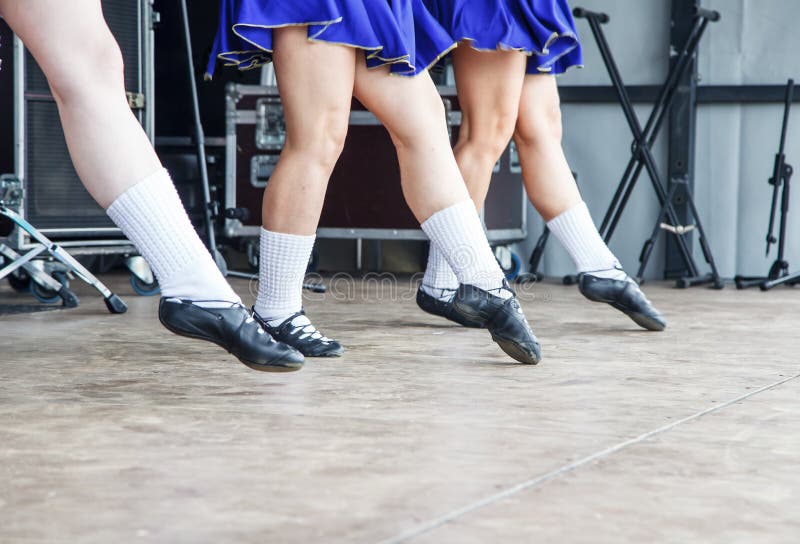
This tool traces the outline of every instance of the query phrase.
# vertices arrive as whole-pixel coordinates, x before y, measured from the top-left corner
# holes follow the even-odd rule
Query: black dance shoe
[[[417,293],[416,302],[420,309],[430,314],[442,317],[465,327],[474,328],[482,328],[481,324],[477,322],[471,322],[459,313],[454,310],[452,299],[449,301],[443,301],[425,292],[420,285]],[[455,289],[452,294],[455,296]]]
[[[493,339],[504,352],[519,362],[529,364],[537,364],[541,359],[541,347],[524,315],[514,292],[504,280],[502,289],[511,291],[512,297],[505,299],[472,285],[461,285],[456,293],[453,302],[453,309],[462,319],[488,329]]]
[[[621,280],[597,277],[588,273],[581,273],[578,278],[579,291],[589,300],[606,303],[624,313],[640,326],[651,331],[663,331],[666,327],[666,320],[654,307],[635,282],[628,280]]]
[[[297,325],[293,323],[295,319],[305,315],[303,310],[291,316],[276,326],[271,326],[253,310],[253,315],[258,322],[273,338],[294,348],[307,357],[340,357],[344,352],[344,348],[339,342],[325,337],[312,324],[302,325]]]
[[[166,328],[175,334],[214,343],[228,351],[251,369],[268,372],[287,372],[299,370],[304,365],[304,356],[292,347],[276,341],[261,328],[244,306],[235,303],[223,308],[208,308],[200,306],[188,300],[162,298],[159,307],[159,319]]]

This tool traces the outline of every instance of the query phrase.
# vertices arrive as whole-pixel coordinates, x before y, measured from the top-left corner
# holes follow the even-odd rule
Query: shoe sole
[[[283,373],[294,372],[302,369],[303,365],[301,362],[299,366],[283,366],[261,365],[255,364],[248,362],[243,359],[236,357],[240,362],[249,368],[253,370],[264,372],[273,373]]]
[[[536,365],[541,361],[541,356],[531,352],[513,341],[492,335],[493,341],[508,355],[515,360],[523,364]]]
[[[303,368],[304,363],[290,363],[283,365],[262,365],[248,361],[229,352],[221,345],[213,340],[174,329],[162,321],[162,325],[168,330],[174,334],[187,338],[204,341],[216,345],[224,350],[238,359],[243,364],[253,370],[272,373],[284,373],[297,371]]]
[[[308,358],[340,358],[345,352],[344,348],[342,350],[335,352],[315,355],[311,355],[303,353],[304,356]]]
[[[666,326],[650,317],[644,314],[627,310],[619,307],[611,303],[607,303],[626,315],[641,327],[653,332],[660,332],[665,330]]]
[[[594,298],[581,293],[588,300],[595,302],[608,304],[610,306],[626,315],[638,325],[647,330],[654,332],[662,332],[667,326],[642,313],[632,311],[614,302],[599,298]]]

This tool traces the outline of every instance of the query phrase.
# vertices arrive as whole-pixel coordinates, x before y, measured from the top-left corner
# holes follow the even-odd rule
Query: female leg
[[[462,114],[462,122],[457,143],[454,150],[458,166],[477,209],[481,210],[489,188],[493,169],[512,137],[517,118],[527,58],[524,53],[515,51],[477,51],[463,41],[453,53],[456,82]],[[428,263],[422,285],[420,298],[424,300],[429,296],[445,304],[452,300],[458,285],[458,280],[438,247],[433,243],[430,249]]]
[[[221,344],[250,366],[262,370],[285,370],[300,368],[303,359],[295,351],[271,341],[253,321],[219,271],[191,225],[168,175],[161,165],[145,134],[129,109],[125,94],[121,53],[103,18],[100,0],[76,0],[68,3],[57,0],[0,0],[0,13],[26,45],[45,73],[58,107],[70,153],[78,173],[86,188],[144,255],[158,278],[164,296],[159,313],[162,323],[173,332]]]
[[[538,362],[539,346],[496,264],[455,163],[447,134],[443,106],[427,73],[418,77],[389,77],[390,70],[409,75],[416,72],[414,27],[418,22],[408,16],[413,13],[425,16],[420,2],[370,2],[359,0],[294,4],[266,1],[223,4],[223,28],[215,46],[221,57],[242,64],[273,58],[286,116],[287,144],[265,195],[259,295],[254,315],[273,336],[292,345],[308,356],[337,356],[343,348],[317,331],[302,311],[301,286],[323,202],[326,185],[344,140],[355,77],[355,95],[386,124],[398,149],[405,196],[427,233],[439,242],[464,286],[456,310],[477,326],[487,324],[498,343],[511,355],[524,362]],[[449,47],[446,36],[439,42]]]
[[[355,48],[326,43],[315,43],[308,40],[308,29],[304,25],[277,29],[273,32],[274,48],[274,64],[285,117],[286,141],[278,163],[265,192],[263,203],[259,292],[255,308],[255,316],[272,335],[296,346],[307,356],[339,356],[344,351],[340,344],[325,337],[315,329],[302,310],[302,284],[312,250],[329,178],[343,147],[348,127],[356,61]]]
[[[490,182],[491,168],[507,144],[512,116],[515,122],[514,136],[520,153],[525,185],[530,199],[571,255],[581,273],[592,271],[594,275],[582,274],[581,291],[591,299],[612,303],[644,327],[660,331],[664,326],[663,319],[619,267],[619,263],[600,238],[582,201],[561,148],[561,126],[559,100],[554,77],[540,74],[544,72],[555,74],[582,63],[581,49],[566,0],[426,0],[453,37],[466,38],[454,54],[454,65],[460,101],[467,123],[466,131],[458,138],[457,157],[477,206],[482,207]],[[445,305],[454,282],[436,248],[432,248],[423,288],[428,296],[437,297]],[[512,48],[527,51],[529,58],[513,52],[478,53],[472,46],[487,50]]]
[[[622,269],[620,263],[601,238],[575,183],[561,145],[562,127],[558,92],[554,76],[529,74],[525,78],[514,137],[519,153],[526,190],[531,202],[547,223],[548,227],[559,240],[571,256],[579,273],[579,289],[590,300],[609,303],[633,319],[639,325],[650,330],[663,330],[667,324],[664,319]]]
[[[425,74],[412,78],[390,77],[385,69],[368,70],[360,61],[356,66],[355,95],[387,128],[397,149],[405,198],[423,228],[453,270],[460,285],[450,305],[451,317],[464,324],[488,328],[493,338],[504,351],[520,362],[537,363],[540,358],[540,348],[513,293],[508,287],[488,243],[473,202],[469,197],[451,150],[442,102],[429,76]]]

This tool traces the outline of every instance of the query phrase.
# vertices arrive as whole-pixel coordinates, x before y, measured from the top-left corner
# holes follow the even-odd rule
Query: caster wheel
[[[67,274],[61,271],[52,272],[52,277],[60,283],[62,287],[59,291],[55,291],[41,285],[31,280],[29,288],[32,295],[40,302],[47,304],[53,304],[63,299],[65,306],[70,307],[77,306],[77,302],[73,305],[72,300],[77,301],[77,297],[68,289],[69,285],[69,280]]]
[[[311,255],[309,261],[307,268],[307,273],[316,272],[318,267],[319,259],[319,253],[315,250],[313,250]]]
[[[510,266],[507,268],[501,266],[507,280],[510,282],[514,281],[519,275],[522,265],[521,259],[519,257],[515,252],[509,252],[510,258]]]
[[[538,283],[542,282],[544,278],[541,273],[527,273],[516,276],[515,283],[523,285],[530,284]]]
[[[258,242],[251,240],[247,240],[245,243],[245,251],[247,259],[249,265],[253,271],[259,271],[260,255],[260,250]]]
[[[61,297],[58,291],[51,290],[31,280],[30,285],[30,292],[35,299],[44,304],[54,304],[60,301]]]
[[[11,274],[7,277],[9,284],[16,292],[30,292],[31,278],[25,272],[19,271],[21,272],[15,272]]]
[[[130,282],[134,292],[141,296],[153,296],[160,293],[160,287],[157,280],[155,280],[151,283],[147,283],[133,273],[130,277]]]
[[[713,289],[717,290],[721,290],[724,289],[725,285],[724,281],[720,280],[716,280],[713,285]]]
[[[562,278],[562,283],[567,286],[573,285],[577,284],[577,277],[573,275],[567,275]]]
[[[689,287],[689,286],[688,282],[683,278],[681,278],[676,281],[676,287],[680,289],[685,289]]]

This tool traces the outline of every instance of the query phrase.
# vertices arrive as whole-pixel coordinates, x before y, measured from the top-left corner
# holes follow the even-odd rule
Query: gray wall
[[[695,183],[696,200],[722,275],[765,273],[775,256],[775,250],[765,259],[764,244],[772,187],[767,185],[778,143],[782,105],[702,105],[698,114]],[[800,81],[800,0],[704,0],[703,6],[721,11],[722,21],[710,25],[699,52],[700,84],[783,84],[790,76]],[[600,222],[630,155],[631,135],[619,106],[564,104],[564,150],[574,171],[578,172],[581,189],[596,222]],[[670,5],[669,0],[576,0],[571,4],[609,13],[612,21],[603,27],[626,84],[661,84],[667,75]],[[638,267],[638,257],[642,244],[651,231],[658,205],[648,179],[642,176],[610,247],[632,274]],[[585,68],[569,72],[558,79],[561,85],[610,85],[610,81],[585,19],[576,22],[584,44]],[[800,271],[800,198],[795,195],[788,229],[791,233],[786,258]],[[544,259],[543,273],[556,276],[574,272],[572,263],[557,243],[550,243]],[[791,121],[787,149],[788,161],[800,167],[800,108]],[[542,229],[542,220],[529,208],[529,239],[516,248],[525,261]],[[648,266],[647,277],[660,278],[664,262],[663,236]],[[663,136],[654,151],[661,169],[665,172],[666,146]],[[650,106],[645,104],[636,107],[642,121],[649,114]],[[699,249],[695,247],[701,269],[705,264]]]

